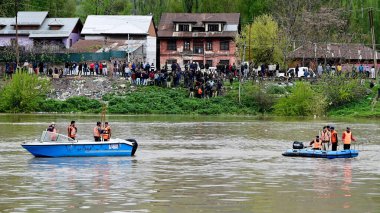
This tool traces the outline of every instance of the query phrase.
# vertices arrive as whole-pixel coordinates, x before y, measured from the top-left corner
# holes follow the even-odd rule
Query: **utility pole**
[[[251,57],[251,28],[252,24],[249,25],[249,29],[248,44],[249,53],[248,56],[248,60],[250,63]]]
[[[239,76],[238,81],[239,79],[239,86],[238,99],[240,105],[241,103],[241,80],[242,82],[241,77],[242,73],[241,72],[241,66],[244,66],[245,57],[246,45],[245,41],[244,40],[243,53],[243,59],[241,65],[239,69]]]
[[[18,36],[18,0],[15,0],[15,14],[16,12],[15,20],[16,36],[16,70],[19,65],[19,51]]]
[[[377,63],[377,55],[376,46],[375,35],[375,31],[373,15],[373,8],[370,8],[369,11],[369,19],[371,31],[372,40],[373,56],[375,71],[375,77],[376,81],[378,80],[378,76]]]

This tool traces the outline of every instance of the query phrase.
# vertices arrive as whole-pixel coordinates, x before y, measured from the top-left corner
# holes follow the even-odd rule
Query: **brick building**
[[[240,13],[163,13],[159,25],[157,34],[159,41],[160,63],[161,68],[166,63],[171,64],[175,62],[182,66],[188,63],[196,62],[203,65],[207,64],[211,67],[215,67],[218,63],[229,64],[236,63],[237,58],[235,54],[236,50],[235,38],[240,29]]]

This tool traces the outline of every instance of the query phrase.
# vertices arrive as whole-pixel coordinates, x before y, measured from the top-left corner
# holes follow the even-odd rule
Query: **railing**
[[[64,143],[65,142],[70,142],[72,143],[77,142],[71,138],[68,137],[64,135],[58,133],[46,131],[43,131],[40,142],[60,142]]]

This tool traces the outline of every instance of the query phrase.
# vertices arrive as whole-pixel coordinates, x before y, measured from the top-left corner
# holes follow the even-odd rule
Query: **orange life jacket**
[[[99,128],[97,125],[95,128],[94,126],[93,133],[94,137],[100,137],[100,133]]]
[[[338,138],[337,133],[334,129],[331,133],[331,141],[332,143],[336,143],[337,141],[337,136]]]
[[[110,126],[108,126],[104,128],[102,136],[103,136],[103,139],[108,140],[110,137],[110,129],[111,131]]]
[[[76,128],[72,126],[69,126],[68,129],[68,134],[69,132],[68,136],[71,138],[75,138],[76,136]]]
[[[318,142],[315,138],[313,145],[313,148],[316,149],[320,149],[321,147],[321,140],[318,140]]]
[[[330,141],[331,134],[329,134],[331,133],[327,131],[325,132],[322,131],[321,137],[322,141]]]
[[[348,133],[346,130],[344,133],[345,135],[344,140],[344,144],[351,144],[351,142],[352,132]]]

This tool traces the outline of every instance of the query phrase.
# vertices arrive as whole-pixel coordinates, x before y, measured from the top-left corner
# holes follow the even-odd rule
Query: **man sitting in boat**
[[[68,137],[73,139],[74,140],[75,140],[77,131],[77,127],[75,125],[75,121],[71,121],[70,125],[68,127]]]
[[[53,121],[48,127],[46,130],[46,131],[56,133],[57,132],[55,127],[55,123]]]
[[[321,149],[321,145],[322,141],[320,140],[319,136],[315,136],[317,137],[312,141],[310,142],[310,146],[314,147],[311,149],[315,150],[319,150]]]
[[[51,141],[55,141],[57,138],[56,133],[57,131],[55,127],[55,123],[53,121],[48,127],[46,130],[49,134]]]

